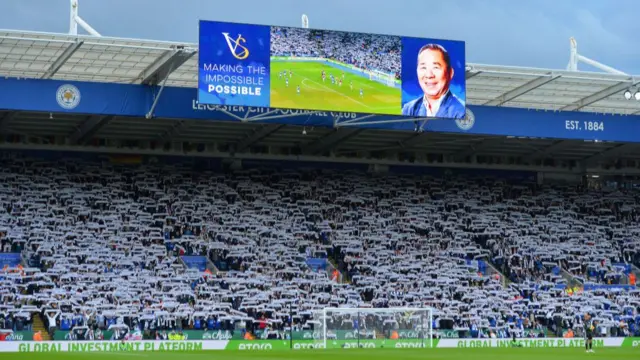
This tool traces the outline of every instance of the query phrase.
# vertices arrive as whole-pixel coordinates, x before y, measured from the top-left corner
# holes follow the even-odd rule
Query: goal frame
[[[369,76],[369,80],[374,81],[385,84],[386,86],[393,87],[396,79],[395,80],[395,75],[376,70],[368,70],[367,72]]]
[[[433,308],[429,307],[421,308],[406,307],[388,308],[341,308],[330,307],[322,309],[323,335],[323,344],[325,349],[327,349],[327,312],[341,313],[374,314],[384,312],[415,312],[422,311],[420,312],[428,311],[428,318],[423,321],[428,321],[429,327],[428,335],[429,339],[429,348],[433,348],[434,344],[433,343]]]

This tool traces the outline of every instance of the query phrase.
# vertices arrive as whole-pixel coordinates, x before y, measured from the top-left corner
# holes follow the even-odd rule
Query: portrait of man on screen
[[[455,96],[450,90],[450,85],[454,75],[454,70],[451,64],[451,59],[449,54],[443,46],[431,43],[421,47],[418,53],[417,60],[417,79],[423,94],[419,97],[405,104],[402,110],[402,115],[406,116],[448,118],[464,118],[465,112],[465,107],[460,99]]]

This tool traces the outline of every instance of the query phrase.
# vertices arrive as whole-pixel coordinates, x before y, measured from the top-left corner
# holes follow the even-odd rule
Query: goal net
[[[384,84],[390,87],[394,87],[395,85],[395,76],[391,74],[389,74],[375,70],[369,70],[368,72],[370,80],[379,82],[380,83]]]
[[[314,313],[314,332],[320,335],[316,340],[317,347],[330,348],[414,348],[433,347],[432,310],[428,308],[326,308]]]

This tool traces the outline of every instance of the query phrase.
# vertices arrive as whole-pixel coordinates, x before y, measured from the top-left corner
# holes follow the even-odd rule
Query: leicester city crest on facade
[[[465,118],[461,119],[456,119],[456,124],[461,130],[466,131],[470,130],[474,125],[475,121],[475,116],[472,111],[468,108],[466,108]]]
[[[58,104],[64,109],[71,110],[77,107],[80,101],[81,97],[80,92],[76,86],[68,84],[64,84],[59,87],[56,94],[56,99]]]

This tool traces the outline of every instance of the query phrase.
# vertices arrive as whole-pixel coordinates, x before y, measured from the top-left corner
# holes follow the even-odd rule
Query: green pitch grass
[[[303,109],[340,112],[351,112],[394,115],[401,115],[402,106],[400,88],[390,87],[377,81],[345,71],[345,76],[341,87],[330,82],[329,72],[337,78],[342,76],[343,71],[335,67],[315,62],[283,61],[275,61],[271,63],[270,105],[276,108]],[[289,87],[285,83],[285,78],[279,78],[277,74],[284,70],[294,72],[289,79]],[[321,75],[322,69],[327,74],[326,79],[323,83]],[[298,96],[296,87],[300,86],[301,92]],[[353,80],[353,90],[349,85]],[[360,97],[360,88],[364,94]]]
[[[389,349],[307,350],[265,351],[244,352],[240,351],[212,351],[192,353],[186,352],[158,352],[150,353],[138,352],[116,353],[3,353],[0,357],[4,360],[81,360],[85,359],[98,360],[130,360],[134,359],[167,360],[179,359],[184,360],[285,360],[398,360],[466,360],[470,359],[477,360],[573,360],[596,359],[636,360],[640,358],[640,348],[598,348],[595,353],[585,353],[585,349],[573,348],[554,349],[532,348],[491,348],[487,349]]]

